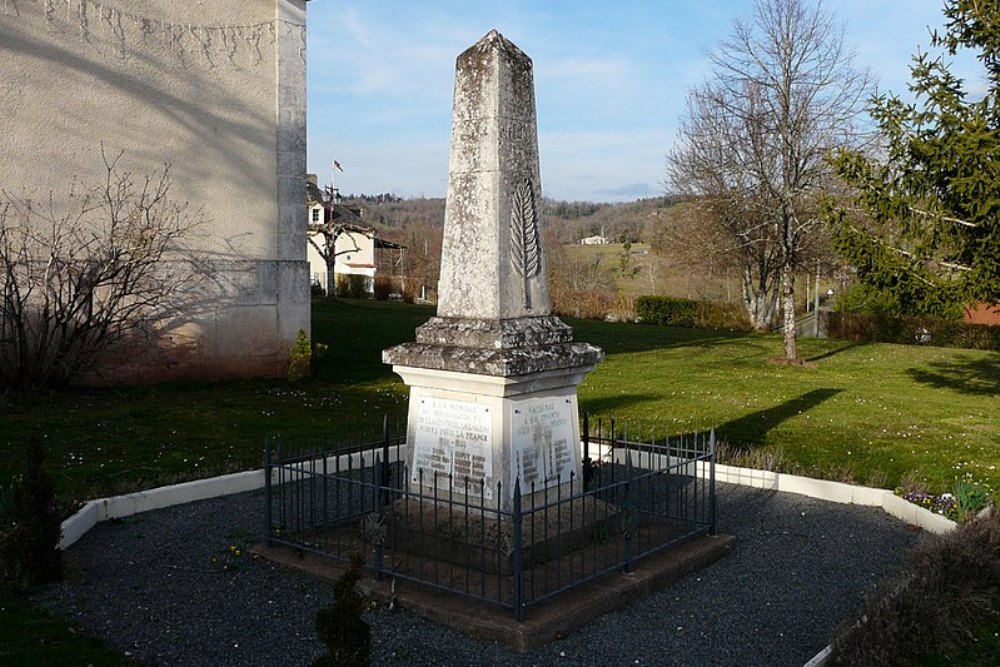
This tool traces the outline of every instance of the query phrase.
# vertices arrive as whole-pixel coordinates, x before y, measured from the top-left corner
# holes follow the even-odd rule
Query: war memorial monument
[[[328,575],[327,564],[361,556],[376,578],[363,586],[366,593],[477,636],[526,650],[575,628],[729,552],[733,538],[715,535],[714,439],[707,434],[643,439],[619,426],[581,426],[576,388],[604,357],[596,346],[574,341],[572,329],[552,314],[539,210],[541,192],[532,60],[494,29],[457,58],[446,209],[437,313],[415,331],[415,339],[383,351],[383,358],[410,388],[405,435],[392,437],[386,427],[381,441],[322,454],[266,456],[268,545],[272,558]]]

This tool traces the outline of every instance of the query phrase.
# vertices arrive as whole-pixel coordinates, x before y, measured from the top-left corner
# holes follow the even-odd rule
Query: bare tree
[[[324,194],[324,205],[326,213],[324,222],[310,226],[310,232],[307,236],[309,242],[325,262],[327,273],[326,293],[328,298],[336,298],[336,277],[335,268],[337,256],[359,252],[361,249],[352,233],[362,231],[356,216],[344,216],[338,209],[336,192],[329,186]],[[337,243],[342,237],[349,241],[338,250]],[[322,237],[317,242],[316,235]]]
[[[0,191],[0,390],[20,390],[63,384],[94,368],[103,355],[138,334],[148,334],[179,311],[185,296],[193,292],[199,272],[183,242],[200,221],[200,215],[188,215],[187,206],[169,199],[169,168],[138,180],[115,169],[121,154],[111,160],[102,152],[105,170],[103,184],[89,189],[74,185],[63,201],[51,194],[42,202]]]
[[[772,298],[775,269],[782,314],[785,358],[797,359],[795,315],[795,271],[803,265],[806,238],[819,228],[817,197],[832,177],[826,158],[832,148],[855,145],[862,138],[857,126],[869,85],[868,74],[852,68],[853,54],[845,49],[845,31],[821,5],[805,0],[758,0],[749,21],[736,19],[732,35],[711,54],[714,71],[711,81],[691,91],[678,142],[668,156],[668,183],[679,191],[704,196],[728,241],[716,250],[738,256],[744,275],[744,293],[765,302]],[[751,277],[752,289],[747,288],[747,276]]]

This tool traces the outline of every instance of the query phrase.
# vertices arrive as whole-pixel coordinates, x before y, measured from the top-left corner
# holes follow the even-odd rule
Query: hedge
[[[831,338],[856,341],[897,343],[902,344],[922,344],[946,347],[1000,351],[1000,326],[967,323],[962,321],[937,319],[929,317],[902,317],[879,314],[862,315],[830,312],[827,335]]]
[[[657,296],[643,296],[636,300],[636,313],[639,320],[644,323],[681,327],[719,329],[742,331],[750,330],[750,324],[744,308],[738,304],[728,304],[678,298]]]

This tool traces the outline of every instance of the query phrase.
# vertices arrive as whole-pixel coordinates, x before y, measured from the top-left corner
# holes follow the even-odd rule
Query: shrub
[[[38,440],[34,438],[28,444],[26,455],[26,469],[23,481],[13,482],[7,491],[8,499],[4,501],[6,517],[0,516],[0,581],[17,590],[23,590],[35,584],[58,580],[62,574],[61,551],[57,548],[61,533],[60,517],[55,502],[54,482],[43,466],[45,452]]]
[[[289,356],[289,364],[287,372],[287,379],[291,382],[298,382],[310,376],[311,370],[311,366],[312,348],[308,336],[304,330],[300,329],[298,333],[296,341],[291,350]]]
[[[637,307],[638,315],[644,323],[670,326],[687,327],[695,327],[695,301],[691,300],[668,297],[644,296],[637,301]]]
[[[374,298],[383,301],[388,300],[390,294],[394,292],[393,277],[381,274],[376,274],[374,282]]]
[[[750,329],[749,321],[743,308],[737,304],[728,304],[658,296],[643,296],[636,300],[636,314],[645,323],[679,327],[723,329],[740,331]]]
[[[169,168],[142,178],[118,170],[121,154],[111,160],[101,148],[105,169],[102,181],[91,186],[79,182],[67,186],[65,195],[50,194],[47,198],[13,194],[0,189],[0,345],[0,390],[29,391],[68,384],[99,366],[108,354],[125,354],[134,346],[147,345],[152,332],[185,310],[198,297],[199,282],[204,273],[200,259],[183,247],[205,217],[187,212],[187,204],[175,201],[170,195]]]
[[[336,289],[338,298],[347,298],[358,299],[369,297],[368,284],[369,279],[367,276],[355,274],[339,274],[336,278]]]
[[[364,560],[356,554],[351,557],[350,567],[334,584],[334,602],[331,607],[318,610],[316,617],[316,629],[319,636],[326,646],[328,652],[313,662],[313,667],[368,667],[370,663],[371,631],[369,624],[362,619],[363,600],[355,587],[361,576]]]
[[[636,311],[636,297],[624,294],[620,290],[616,295],[610,311],[604,318],[615,321],[635,321],[637,316]]]
[[[552,299],[553,311],[558,315],[586,319],[605,319],[614,310],[615,298],[615,293],[608,290],[563,290],[555,289],[550,295]]]
[[[324,298],[327,296],[325,288],[317,281],[313,281],[310,286],[310,294],[312,298]]]
[[[1000,351],[1000,327],[926,317],[899,317],[881,314],[865,315],[830,312],[828,331],[831,338],[856,341],[897,343],[902,344],[928,344],[941,347],[963,348]]]
[[[419,296],[419,281],[402,278],[400,280],[400,291],[404,303],[413,304]]]
[[[901,573],[886,586],[868,597],[861,611],[860,620],[842,629],[833,645],[832,663],[839,665],[877,665],[889,667],[919,664],[920,658],[931,653],[953,658],[989,617],[1000,612],[1000,512],[961,525],[948,535],[927,540],[914,552]]]

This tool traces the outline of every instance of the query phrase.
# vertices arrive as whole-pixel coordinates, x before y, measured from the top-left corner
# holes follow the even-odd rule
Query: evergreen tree
[[[855,267],[862,282],[888,293],[909,314],[948,314],[959,303],[1000,302],[1000,117],[1000,0],[945,0],[946,32],[932,34],[932,46],[945,52],[936,58],[922,52],[915,56],[911,71],[914,103],[906,103],[896,95],[882,95],[872,99],[870,111],[880,130],[885,145],[882,159],[872,159],[857,151],[844,151],[834,156],[835,171],[853,188],[862,217],[831,205],[825,215],[833,224],[838,251]],[[962,48],[974,50],[985,71],[986,91],[981,99],[971,99],[965,82],[953,75],[944,55],[954,55]]]

